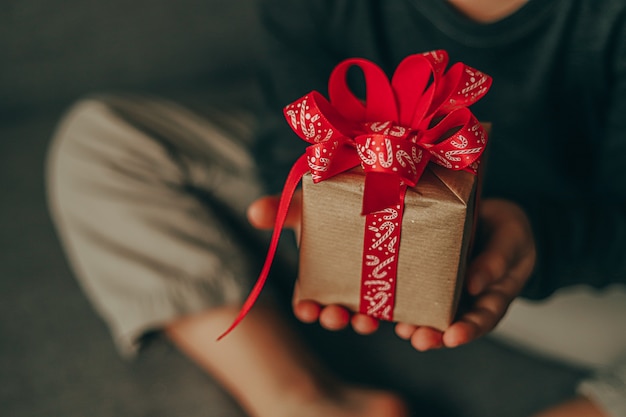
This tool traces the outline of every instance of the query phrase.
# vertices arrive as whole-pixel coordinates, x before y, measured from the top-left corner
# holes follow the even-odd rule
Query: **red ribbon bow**
[[[362,277],[361,312],[390,321],[392,317],[396,261],[395,246],[398,242],[405,191],[408,186],[415,186],[430,160],[449,169],[476,171],[478,160],[486,145],[486,134],[481,125],[467,107],[485,95],[491,84],[491,77],[461,63],[454,64],[444,73],[448,60],[447,52],[440,50],[408,56],[399,64],[390,81],[380,68],[368,60],[355,58],[343,61],[331,73],[328,86],[330,102],[315,90],[284,108],[284,114],[294,132],[304,140],[312,144],[293,166],[287,178],[280,200],[273,234],[264,266],[254,287],[233,324],[220,338],[224,337],[243,319],[258,297],[267,277],[293,194],[302,176],[309,170],[317,183],[361,164],[365,172],[365,182],[362,213],[367,215],[366,223],[373,234],[365,237],[375,244],[364,248]],[[363,102],[352,93],[346,82],[347,70],[353,66],[359,67],[365,76],[366,98]],[[385,243],[391,256],[381,262],[374,250]]]

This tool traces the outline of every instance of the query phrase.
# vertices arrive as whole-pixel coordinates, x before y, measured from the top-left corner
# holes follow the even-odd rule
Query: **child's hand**
[[[528,220],[523,210],[513,203],[502,200],[485,200],[481,206],[479,216],[481,231],[486,237],[483,251],[475,258],[468,269],[467,286],[468,292],[475,297],[473,304],[470,309],[466,312],[443,333],[428,327],[420,327],[402,323],[397,324],[396,333],[402,338],[409,340],[417,350],[427,350],[444,346],[453,347],[467,343],[491,331],[503,317],[510,304],[523,288],[534,267],[536,256],[534,240]],[[301,321],[309,323],[319,320],[321,325],[330,330],[340,330],[351,324],[355,331],[362,334],[370,334],[378,329],[378,320],[362,314],[353,314],[343,307],[336,305],[322,306],[310,300],[294,302],[294,313]],[[253,203],[248,212],[249,221],[257,228],[266,229],[273,227],[278,201],[277,197],[263,197]],[[296,191],[284,226],[294,230],[297,239],[299,239],[301,213],[301,194]],[[296,292],[294,300],[298,299]]]
[[[370,334],[378,329],[378,320],[362,314],[353,314],[344,307],[337,305],[322,306],[314,301],[307,300],[297,301],[297,285],[293,306],[294,313],[299,320],[310,324],[318,320],[323,327],[329,330],[340,330],[351,324],[356,332],[362,334]],[[259,199],[252,203],[248,210],[248,219],[253,226],[260,229],[271,229],[274,224],[278,206],[278,197],[267,196]],[[299,242],[302,201],[301,191],[296,191],[292,200],[284,226],[293,230]]]
[[[469,294],[475,297],[469,309],[443,333],[428,327],[421,327],[400,323],[396,325],[396,334],[402,338],[409,340],[416,349],[422,351],[444,346],[453,347],[469,342],[491,331],[503,317],[510,304],[520,293],[532,272],[536,261],[536,250],[531,228],[527,216],[520,207],[510,201],[490,199],[482,202],[479,213],[479,233],[484,239],[482,250],[469,266],[466,283]]]

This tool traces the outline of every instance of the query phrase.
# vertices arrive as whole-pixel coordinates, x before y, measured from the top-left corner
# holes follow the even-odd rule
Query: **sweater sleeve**
[[[602,369],[580,383],[577,389],[578,393],[586,397],[595,404],[610,417],[620,417],[626,415],[626,356],[623,356],[609,367]]]

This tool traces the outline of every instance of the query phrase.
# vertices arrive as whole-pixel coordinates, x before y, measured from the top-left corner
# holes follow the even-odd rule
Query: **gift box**
[[[447,70],[448,54],[440,50],[409,56],[400,62],[391,79],[375,63],[354,57],[340,62],[331,73],[328,86],[329,100],[315,90],[283,108],[284,115],[293,131],[310,145],[293,166],[285,182],[266,261],[256,283],[236,320],[226,333],[233,329],[252,307],[267,278],[293,194],[303,176],[303,218],[300,247],[300,266],[297,288],[298,297],[325,304],[337,304],[377,318],[445,329],[452,321],[461,290],[473,222],[477,183],[476,174],[487,139],[485,129],[467,107],[486,94],[492,82],[489,76],[462,63],[456,63]],[[366,98],[357,97],[350,88],[347,78],[350,67],[358,67],[364,74]]]
[[[477,184],[477,175],[463,171],[453,171],[430,163],[416,186],[408,189],[405,196],[401,238],[399,244],[395,299],[392,320],[444,330],[453,321],[462,287],[466,261],[472,235]],[[339,304],[355,312],[360,312],[362,277],[363,247],[366,216],[360,215],[365,173],[359,167],[314,185],[310,173],[303,177],[303,202],[299,273],[296,285],[299,298],[316,301],[324,305]]]

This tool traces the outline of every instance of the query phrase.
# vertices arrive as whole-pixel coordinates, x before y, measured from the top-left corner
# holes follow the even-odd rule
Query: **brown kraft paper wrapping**
[[[426,326],[444,330],[453,321],[462,287],[473,222],[477,176],[469,172],[449,170],[430,163],[416,187],[407,189],[398,258],[398,272],[394,313],[394,321]],[[361,271],[365,217],[360,214],[365,173],[358,167],[330,179],[314,184],[309,173],[303,179],[303,210],[299,274],[296,286],[299,299],[313,300],[325,305],[332,304],[342,305],[355,312],[359,310]]]

